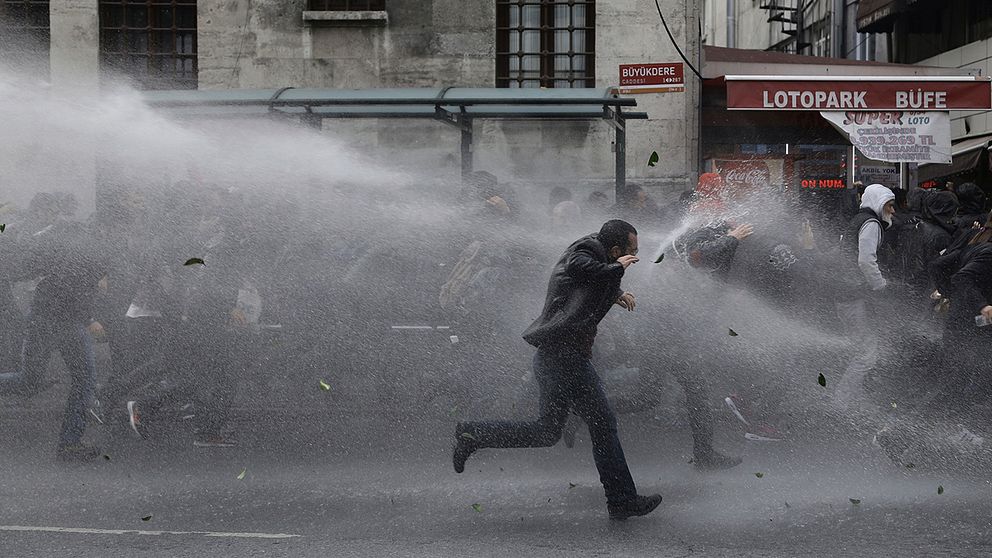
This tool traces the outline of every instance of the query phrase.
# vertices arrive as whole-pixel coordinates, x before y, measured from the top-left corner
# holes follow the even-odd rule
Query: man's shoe
[[[456,429],[456,437],[453,452],[453,464],[455,472],[460,474],[464,471],[465,463],[469,456],[477,449],[476,438],[470,433],[466,431],[459,425]]]
[[[732,394],[724,399],[724,402],[728,409],[744,426],[749,427],[752,425],[751,424],[744,415],[742,408],[744,407],[742,398],[738,395]]]
[[[147,431],[142,421],[142,420],[137,401],[128,401],[126,406],[127,410],[129,424],[131,428],[137,435],[143,439],[148,438]]]
[[[57,448],[56,457],[59,461],[66,462],[89,462],[99,457],[100,453],[99,449],[82,443],[76,443],[78,444],[62,445]]]
[[[104,414],[100,401],[96,399],[94,399],[88,411],[89,415],[93,417],[99,424],[103,425],[105,422],[103,414]]]
[[[655,494],[650,496],[643,496],[639,495],[628,501],[620,504],[608,504],[609,518],[615,520],[624,520],[630,517],[643,516],[648,514],[655,510],[662,502],[662,495]]]
[[[744,436],[746,440],[764,442],[776,442],[784,440],[785,438],[784,434],[775,427],[769,424],[756,424],[747,430]]]
[[[226,438],[220,435],[199,435],[193,442],[194,447],[205,448],[225,448],[234,447],[237,445],[235,441],[229,438]]]
[[[730,456],[722,454],[714,450],[705,452],[694,455],[693,463],[696,468],[700,470],[711,471],[724,470],[732,468],[742,463],[742,458],[738,456]]]

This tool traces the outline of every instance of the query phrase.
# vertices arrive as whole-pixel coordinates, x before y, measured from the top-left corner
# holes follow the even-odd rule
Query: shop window
[[[506,88],[547,88],[595,87],[595,58],[594,54],[595,34],[595,4],[593,0],[497,0],[496,59],[496,86]]]
[[[197,89],[197,9],[196,0],[100,0],[100,68],[109,76],[126,78],[136,87],[143,89]]]
[[[385,0],[308,0],[308,9],[311,11],[385,11]]]
[[[0,52],[10,54],[10,60],[40,61],[47,68],[50,46],[50,23],[49,0],[0,0]]]

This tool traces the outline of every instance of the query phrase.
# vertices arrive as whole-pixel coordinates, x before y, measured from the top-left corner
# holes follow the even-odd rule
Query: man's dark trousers
[[[592,441],[595,461],[609,504],[620,504],[635,498],[636,490],[618,437],[616,417],[610,407],[599,377],[589,358],[573,350],[554,351],[540,348],[534,356],[534,372],[540,389],[540,419],[532,422],[491,421],[463,423],[458,430],[472,435],[476,448],[504,448],[549,447],[557,443],[561,436],[564,423],[571,408],[587,423]]]

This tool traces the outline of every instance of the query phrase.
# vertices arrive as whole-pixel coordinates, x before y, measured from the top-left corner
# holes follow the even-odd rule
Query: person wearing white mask
[[[873,184],[868,186],[862,196],[859,210],[847,227],[847,232],[841,237],[842,281],[845,285],[844,298],[836,303],[837,311],[843,325],[856,345],[856,354],[846,368],[834,390],[833,397],[835,405],[844,411],[852,411],[855,405],[862,407],[867,403],[863,385],[866,374],[877,362],[879,354],[878,332],[871,328],[867,300],[877,298],[879,292],[885,289],[888,283],[879,268],[877,254],[883,238],[883,231],[891,225],[895,209],[894,204],[895,196],[892,190],[880,184]]]

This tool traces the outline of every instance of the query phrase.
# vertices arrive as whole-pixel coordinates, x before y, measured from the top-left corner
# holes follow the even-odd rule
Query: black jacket
[[[30,312],[33,317],[74,325],[85,324],[94,318],[94,303],[98,293],[98,283],[109,268],[110,255],[93,241],[88,229],[78,224],[70,224],[63,227],[54,228],[42,235],[29,237],[22,244],[22,271],[24,278],[43,277],[36,286]]]
[[[589,357],[599,323],[623,293],[619,286],[625,269],[619,262],[609,262],[606,249],[598,239],[598,235],[593,234],[576,241],[563,254],[553,269],[547,290],[546,300],[542,313],[523,334],[523,338],[530,344],[541,349],[562,352],[577,351]]]
[[[694,268],[724,276],[729,271],[739,245],[739,240],[727,234],[732,228],[725,221],[717,221],[691,231],[674,241],[673,248],[680,258]]]
[[[992,304],[992,242],[985,242],[974,245],[966,245],[959,249],[947,252],[933,261],[930,266],[931,276],[940,292],[951,300],[951,309],[948,319],[948,327],[952,329],[975,330],[973,318],[978,315],[984,306]]]
[[[958,186],[956,193],[960,203],[960,207],[958,215],[954,220],[959,236],[972,229],[974,223],[977,222],[984,226],[989,214],[985,211],[986,195],[978,186],[973,183],[965,183]]]

